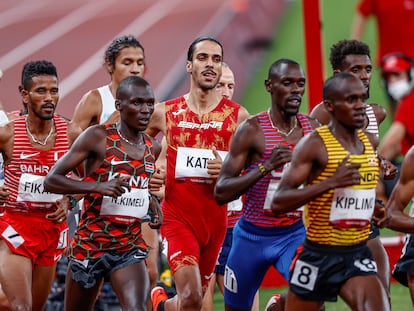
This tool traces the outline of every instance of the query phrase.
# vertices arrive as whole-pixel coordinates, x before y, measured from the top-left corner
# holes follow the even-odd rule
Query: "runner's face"
[[[342,68],[341,72],[347,72],[354,75],[361,80],[367,92],[369,92],[369,88],[372,72],[372,66],[370,58],[366,55],[350,54],[345,57]]]
[[[220,46],[216,43],[212,41],[205,40],[200,42],[196,44],[193,55],[193,61],[187,61],[187,70],[192,76],[193,81],[195,82],[198,87],[205,90],[209,90],[215,88],[220,78],[222,71],[222,51]]]
[[[144,131],[147,127],[151,116],[154,110],[155,100],[154,95],[150,87],[146,87],[131,85],[124,93],[117,106],[117,109],[120,110],[121,120],[129,126],[129,127],[134,128],[140,131]]]
[[[137,47],[127,47],[122,49],[116,59],[113,67],[109,66],[109,70],[112,70],[112,80],[118,83],[124,79],[129,76],[138,76],[142,77],[144,74],[145,66],[144,53],[142,49]]]
[[[59,99],[59,95],[58,82],[57,77],[50,75],[40,75],[38,76],[34,76],[31,81],[31,84],[28,90],[23,89],[21,93],[22,95],[23,102],[28,108],[32,112],[41,119],[46,120],[52,119]]]
[[[302,98],[305,91],[305,77],[303,71],[299,65],[290,63],[288,64],[282,64],[273,71],[269,79],[265,81],[267,91],[271,93],[272,102],[272,106],[281,111],[285,116],[292,116],[298,113]]]
[[[342,124],[348,127],[355,128],[363,128],[365,121],[366,116],[365,109],[367,97],[366,92],[366,88],[360,80],[348,79],[342,82],[341,88],[337,91],[336,98],[333,104],[335,108],[334,113],[335,118]]]
[[[219,93],[222,96],[231,100],[233,96],[234,92],[235,81],[233,73],[228,67],[222,67],[222,74],[218,84],[216,85],[216,89]]]

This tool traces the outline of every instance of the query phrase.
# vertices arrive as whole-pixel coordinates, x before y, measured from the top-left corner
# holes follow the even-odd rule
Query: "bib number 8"
[[[292,276],[290,282],[295,285],[306,289],[312,291],[314,288],[317,277],[318,276],[319,268],[310,264],[307,263],[300,260],[297,260],[295,264]]]

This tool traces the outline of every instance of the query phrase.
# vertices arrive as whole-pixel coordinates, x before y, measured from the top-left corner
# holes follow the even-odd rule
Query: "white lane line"
[[[42,8],[53,4],[49,4],[54,0],[48,1],[43,1],[37,0],[35,1],[26,1],[22,2],[18,5],[10,8],[6,10],[0,12],[0,29],[4,28],[17,22],[19,22],[30,16],[36,16],[37,12],[36,11]]]
[[[133,34],[138,37],[150,28],[174,9],[182,0],[163,0],[158,1],[130,24],[120,32],[115,37],[128,34]],[[110,42],[109,42],[102,47],[94,54],[85,61],[63,80],[60,83],[60,101],[72,91],[86,80],[98,70],[102,65],[102,56]]]
[[[187,46],[182,53],[183,57],[177,60],[175,64],[164,76],[164,77],[156,87],[154,91],[158,99],[161,101],[167,100],[171,92],[171,88],[177,85],[177,77],[182,77],[185,73],[184,71],[186,59]],[[221,6],[212,17],[205,26],[199,33],[199,36],[214,36],[221,32],[235,15],[234,11],[230,10],[227,2],[223,2]]]
[[[82,6],[64,17],[44,30],[38,33],[0,58],[0,63],[3,71],[5,71],[18,63],[35,52],[46,46],[66,33],[75,28],[85,21],[90,19],[92,17],[97,15],[108,6],[113,4],[117,0],[100,0],[98,5],[94,2],[87,3],[86,5]]]

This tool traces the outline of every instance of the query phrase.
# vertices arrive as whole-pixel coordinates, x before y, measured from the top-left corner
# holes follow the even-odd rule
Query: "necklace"
[[[117,126],[117,132],[120,138],[126,142],[130,145],[136,147],[136,148],[140,148],[141,144],[140,143],[136,143],[132,142],[123,136]]]
[[[285,132],[281,130],[276,126],[274,124],[272,119],[270,115],[270,110],[268,110],[267,113],[269,117],[272,127],[278,131],[280,133],[287,137],[288,136],[292,133],[297,126],[297,119],[295,116],[294,121],[294,126],[287,132]]]
[[[52,134],[53,132],[54,126],[53,123],[48,134],[44,140],[45,141],[41,141],[36,138],[35,137],[31,132],[29,128],[28,122],[26,116],[26,128],[27,132],[31,138],[33,142],[37,143],[43,146],[45,146],[46,145],[48,140]]]

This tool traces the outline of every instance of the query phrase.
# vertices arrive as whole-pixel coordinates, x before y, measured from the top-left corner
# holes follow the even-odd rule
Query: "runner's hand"
[[[123,176],[121,177],[117,177],[109,181],[96,183],[96,192],[100,193],[105,196],[109,196],[115,198],[120,196],[127,191],[130,191],[131,188],[129,184],[129,176]]]
[[[265,167],[270,171],[278,168],[283,166],[287,163],[291,161],[292,156],[292,152],[289,146],[287,145],[281,144],[277,144],[273,149],[269,159],[267,160],[266,161]]]
[[[152,176],[149,183],[149,190],[151,193],[158,192],[159,192],[164,185],[165,183],[165,170],[161,168],[158,168],[154,174]]]
[[[150,207],[149,205],[149,207],[152,213],[150,222],[147,224],[153,229],[159,229],[161,226],[163,222],[163,214],[161,210],[159,202],[155,196],[151,195]]]
[[[6,186],[0,186],[0,204],[2,204],[6,202],[8,198],[9,194],[8,189]]]
[[[213,154],[215,158],[207,161],[207,172],[210,176],[212,178],[218,178],[219,173],[222,165],[222,159],[215,147],[213,147],[212,150]]]
[[[56,201],[56,209],[54,212],[46,214],[46,218],[50,220],[55,222],[60,223],[64,222],[67,218],[67,213],[69,209],[70,204],[69,199],[65,194],[61,199],[57,200]]]
[[[340,188],[360,184],[361,174],[360,176],[359,169],[361,165],[360,163],[349,163],[350,156],[349,152],[339,165],[335,173],[331,178],[334,180],[335,184],[334,188]]]

